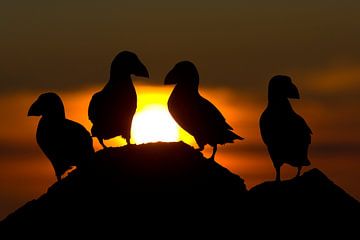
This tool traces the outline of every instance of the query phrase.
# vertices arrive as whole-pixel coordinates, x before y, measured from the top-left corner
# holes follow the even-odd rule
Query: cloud
[[[307,74],[303,77],[306,79],[305,83],[306,83],[305,87],[310,90],[320,92],[321,94],[338,95],[342,95],[346,96],[347,94],[355,92],[358,93],[360,89],[360,64],[349,63],[348,65],[339,64],[331,66]]]

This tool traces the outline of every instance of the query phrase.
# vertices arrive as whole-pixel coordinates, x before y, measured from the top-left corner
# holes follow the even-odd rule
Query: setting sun
[[[167,109],[163,106],[158,104],[156,105],[148,105],[139,112],[136,113],[133,119],[132,128],[132,136],[136,144],[161,141],[164,142],[174,142],[179,140],[179,129],[176,123],[171,116]]]
[[[148,86],[140,84],[136,84],[137,94],[137,111],[134,116],[132,126],[131,134],[133,143],[138,144],[153,142],[172,142],[183,141],[191,145],[195,144],[193,137],[179,126],[172,117],[167,108],[167,101],[172,90],[172,88],[163,86],[159,87],[155,86]]]

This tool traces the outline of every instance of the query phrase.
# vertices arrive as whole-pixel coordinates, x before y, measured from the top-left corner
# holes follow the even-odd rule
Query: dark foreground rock
[[[249,195],[255,207],[266,209],[278,209],[277,211],[286,213],[288,210],[300,208],[302,210],[294,214],[299,216],[308,215],[315,211],[330,212],[334,213],[335,210],[339,213],[346,212],[351,213],[352,211],[359,210],[359,205],[358,201],[349,195],[329,179],[318,169],[312,169],[305,173],[300,177],[280,182],[265,182],[254,187],[249,191]]]
[[[184,232],[199,230],[209,233],[223,225],[228,231],[234,232],[260,226],[283,227],[288,225],[294,228],[313,228],[319,230],[321,225],[327,225],[326,229],[342,231],[342,226],[352,230],[353,218],[358,219],[360,215],[360,204],[326,177],[321,171],[314,169],[304,173],[301,177],[279,183],[265,182],[247,191],[243,180],[215,162],[206,159],[192,147],[181,143],[156,143],[105,149],[96,153],[96,158],[89,164],[73,172],[61,181],[50,187],[46,193],[37,199],[31,201],[11,214],[0,223],[0,230],[20,232],[25,229],[38,233],[45,229],[63,233],[76,230],[89,234],[93,231],[110,227],[113,232],[131,232],[131,234],[142,233],[147,229],[157,232],[171,231]]]

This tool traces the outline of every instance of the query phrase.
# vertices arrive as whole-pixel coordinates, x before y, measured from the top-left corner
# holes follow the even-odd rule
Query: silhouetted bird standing
[[[225,119],[218,109],[210,102],[201,96],[198,91],[199,81],[199,74],[194,64],[188,61],[183,61],[176,64],[172,70],[167,74],[164,84],[176,84],[176,85],[168,101],[168,107],[169,111],[178,124],[184,129],[192,135],[193,135],[199,147],[199,151],[203,151],[205,145],[208,144],[213,147],[213,152],[210,158],[213,161],[217,150],[217,144],[231,143],[236,139],[244,139],[232,132],[232,128],[225,120]]]
[[[89,104],[88,113],[89,118],[93,124],[91,131],[93,137],[97,137],[101,145],[106,148],[103,141],[117,136],[121,136],[126,139],[127,144],[130,144],[130,135],[132,120],[137,107],[137,95],[131,78],[131,74],[142,77],[149,77],[148,71],[135,54],[127,51],[122,51],[114,59],[111,65],[109,81],[101,91],[94,94]]]
[[[60,181],[63,174],[73,166],[79,167],[89,161],[93,159],[94,151],[92,143],[92,139],[89,132],[80,124],[65,118],[64,106],[60,98],[56,93],[43,93],[31,106],[28,112],[28,116],[42,116],[38,124],[36,136],[37,142],[42,150],[52,163],[58,181]]]
[[[279,75],[274,77],[269,81],[268,94],[268,104],[265,110],[260,117],[260,129],[263,141],[266,145],[276,171],[276,180],[280,182],[280,169],[283,164],[286,163],[298,168],[297,176],[300,176],[302,166],[306,166],[310,165],[307,154],[308,154],[308,147],[311,142],[311,130],[302,117],[295,113],[291,106],[288,98],[300,99],[298,88],[291,82],[291,77]]]

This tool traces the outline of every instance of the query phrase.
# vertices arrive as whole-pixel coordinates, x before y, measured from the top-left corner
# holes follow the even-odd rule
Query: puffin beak
[[[292,83],[291,82],[288,89],[288,93],[287,97],[290,98],[296,99],[300,99],[300,95],[298,90],[296,86]]]
[[[134,73],[134,75],[141,77],[149,78],[149,73],[146,67],[141,63],[140,62],[137,69]]]
[[[175,72],[173,68],[166,76],[164,81],[164,85],[167,85],[176,84],[176,74],[173,72]]]
[[[31,106],[28,112],[27,116],[39,116],[43,115],[40,113],[42,112],[41,109],[41,105],[37,99]]]

